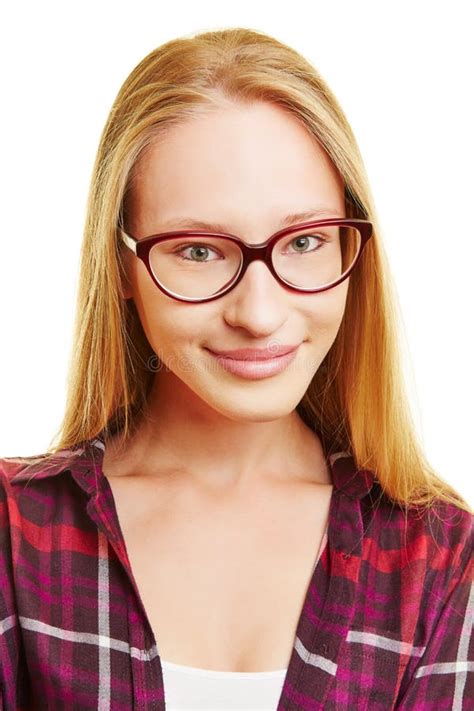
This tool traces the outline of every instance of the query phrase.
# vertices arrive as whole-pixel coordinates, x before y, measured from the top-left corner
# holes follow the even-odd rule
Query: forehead
[[[344,184],[340,175],[322,146],[295,117],[280,108],[263,102],[246,106],[232,106],[213,110],[172,128],[152,142],[134,167],[128,201],[129,213],[133,219],[152,227],[158,218],[162,226],[193,229],[206,222],[228,228],[246,228],[253,223],[264,220],[268,226],[291,224],[290,214],[302,213],[300,221],[306,219],[302,214],[314,208],[321,208],[321,217],[344,216]]]

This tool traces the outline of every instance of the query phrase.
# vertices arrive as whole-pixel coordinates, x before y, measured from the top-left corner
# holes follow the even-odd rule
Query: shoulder
[[[441,500],[437,500],[430,509],[422,512],[412,512],[408,513],[407,542],[411,549],[412,557],[426,557],[427,565],[435,570],[442,571],[460,565],[467,564],[473,545],[473,524],[474,516],[469,512],[452,503]]]
[[[33,463],[37,464],[38,458],[34,457],[4,457],[0,459],[0,530],[4,531],[12,526],[22,528],[22,517],[20,503],[20,498],[22,487],[15,485],[16,479],[29,469]]]
[[[469,512],[453,504],[442,501],[436,503],[432,510],[428,511],[424,517],[424,528],[427,532],[429,540],[433,542],[434,548],[441,556],[443,548],[454,553],[464,548],[468,549],[472,549],[473,541],[473,524],[474,516]]]
[[[46,527],[54,529],[63,526],[68,526],[76,517],[83,522],[86,498],[96,493],[99,481],[98,474],[104,449],[99,439],[95,438],[61,449],[33,456],[13,457],[0,457],[0,526],[14,528],[18,541],[23,534],[28,537],[48,536]],[[89,525],[88,521],[83,525]]]
[[[430,603],[436,605],[447,600],[455,591],[457,587],[463,586],[467,592],[472,580],[473,570],[473,525],[474,515],[453,504],[442,501],[435,504],[432,509],[425,513],[418,523],[419,528],[417,537],[412,542],[412,559],[420,558],[425,559],[425,590],[428,594]]]
[[[4,458],[0,458],[0,520],[3,522],[5,518],[5,507],[8,500],[13,494],[11,483],[15,476],[27,466],[27,462],[25,462],[25,458],[15,457],[6,457]]]
[[[64,449],[32,456],[4,457],[0,459],[0,523],[2,527],[14,525],[21,528],[26,520],[42,526],[47,523],[53,510],[60,504],[59,508],[66,507],[72,500],[71,496],[63,496],[68,487],[69,478],[59,475],[81,467],[81,463],[88,464],[84,456],[85,448]]]
[[[15,485],[22,483],[29,484],[32,480],[36,481],[55,477],[65,471],[91,463],[90,456],[91,451],[96,451],[96,440],[92,440],[74,446],[69,449],[62,449],[30,456],[6,457],[0,458],[0,481],[4,486]]]
[[[8,483],[13,481],[22,472],[33,471],[37,472],[46,465],[47,466],[58,457],[57,455],[48,453],[42,453],[37,455],[33,455],[9,457],[0,457],[0,478],[3,483]]]
[[[386,549],[397,548],[404,551],[413,559],[423,558],[434,567],[440,568],[447,563],[453,564],[472,549],[473,541],[473,527],[474,515],[455,504],[437,498],[429,508],[410,507],[405,508],[390,499],[377,487],[378,497],[373,497],[364,507],[364,515],[378,537],[381,547]]]
[[[0,459],[0,481],[2,485],[8,484],[13,477],[23,468],[28,465],[28,461],[32,457],[5,457]]]
[[[406,509],[382,495],[364,508],[364,526],[366,530],[363,557],[369,565],[374,567],[383,580],[389,575],[395,588],[400,592],[400,606],[416,604],[428,614],[433,614],[437,608],[441,608],[458,585],[467,585],[472,577],[473,555],[473,514],[454,504],[437,498],[430,508],[423,509],[414,507]]]
[[[0,459],[0,495],[3,499],[8,495],[12,496],[16,494],[17,487],[13,485],[20,480],[25,480],[28,476],[37,474],[51,466],[52,458],[46,454],[30,456],[4,457]]]

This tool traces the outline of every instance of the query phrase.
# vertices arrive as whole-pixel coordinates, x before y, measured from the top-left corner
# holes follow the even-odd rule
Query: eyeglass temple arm
[[[120,236],[123,241],[136,256],[137,253],[137,241],[128,235],[120,228],[118,228],[119,230]]]

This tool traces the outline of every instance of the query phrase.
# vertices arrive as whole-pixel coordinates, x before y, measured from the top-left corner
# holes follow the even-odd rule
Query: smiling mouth
[[[260,352],[260,358],[249,358],[247,353],[245,359],[226,356],[206,349],[222,368],[235,375],[245,378],[254,380],[268,377],[278,374],[286,369],[289,364],[293,361],[299,351],[299,345],[291,350],[283,354],[275,356],[262,358]]]
[[[219,356],[226,357],[241,361],[250,360],[257,361],[273,359],[277,357],[283,356],[297,349],[300,344],[294,345],[284,345],[277,348],[271,347],[255,349],[251,348],[246,348],[231,350],[216,351],[209,349],[214,355]]]

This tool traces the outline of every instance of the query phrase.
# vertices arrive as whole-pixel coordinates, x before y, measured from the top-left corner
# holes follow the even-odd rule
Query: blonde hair
[[[294,115],[320,143],[343,178],[347,216],[370,219],[374,231],[350,280],[345,312],[337,337],[297,409],[304,421],[320,435],[324,450],[349,451],[360,469],[372,469],[386,495],[403,506],[431,507],[439,499],[473,513],[469,503],[433,470],[425,456],[414,425],[405,386],[400,345],[402,332],[399,307],[363,162],[353,132],[334,95],[313,66],[295,50],[261,32],[240,27],[206,32],[170,40],[149,53],[132,71],[120,89],[103,130],[92,173],[82,248],[78,295],[65,412],[49,454],[75,446],[99,435],[121,437],[124,442],[132,431],[136,416],[142,411],[153,380],[156,357],[144,333],[133,300],[123,300],[119,286],[125,270],[116,227],[123,223],[125,199],[133,181],[133,168],[147,147],[174,126],[226,102],[269,101]]]

